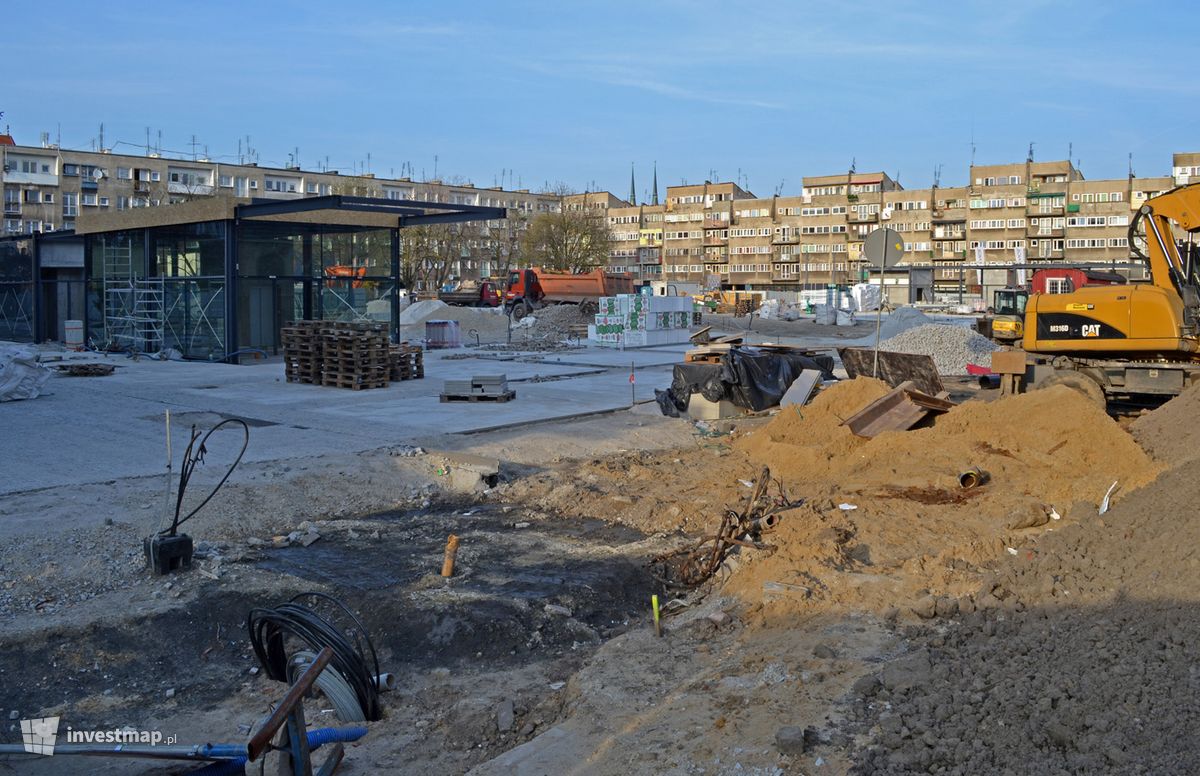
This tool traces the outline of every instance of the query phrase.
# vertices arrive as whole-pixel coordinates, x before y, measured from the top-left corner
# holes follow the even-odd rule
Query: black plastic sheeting
[[[778,405],[791,384],[804,370],[818,370],[823,380],[832,379],[833,358],[829,356],[811,356],[762,350],[751,347],[732,348],[722,356],[719,364],[686,363],[675,365],[671,387],[665,390],[655,390],[655,397],[664,415],[675,417],[686,410],[692,394],[699,393],[711,402],[728,399],[736,406],[753,411],[761,411]]]

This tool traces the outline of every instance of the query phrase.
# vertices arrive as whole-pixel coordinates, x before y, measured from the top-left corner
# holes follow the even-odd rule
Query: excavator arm
[[[1150,199],[1140,207],[1130,225],[1129,242],[1135,256],[1147,262],[1150,270],[1152,284],[1179,295],[1184,307],[1185,323],[1195,336],[1200,317],[1200,293],[1191,283],[1173,236],[1172,222],[1187,232],[1200,231],[1200,184],[1190,184],[1169,191]],[[1146,254],[1139,250],[1135,239],[1139,225],[1145,223]]]

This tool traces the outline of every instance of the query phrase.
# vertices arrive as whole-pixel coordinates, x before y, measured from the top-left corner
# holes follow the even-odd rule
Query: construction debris
[[[70,377],[84,377],[107,376],[113,374],[115,370],[115,365],[102,363],[65,363],[63,364],[58,364],[53,367],[59,374]]]
[[[863,377],[880,379],[894,388],[909,381],[918,390],[933,397],[943,392],[944,388],[934,361],[930,356],[884,351],[856,347],[839,349],[838,353],[849,378]]]
[[[856,436],[871,438],[886,431],[903,431],[913,428],[931,414],[949,411],[956,405],[942,397],[930,396],[916,390],[914,383],[906,382],[897,387],[884,396],[872,402],[844,422]]]
[[[650,562],[651,572],[664,586],[678,588],[694,588],[703,584],[713,576],[734,548],[741,547],[770,552],[776,548],[761,542],[762,535],[771,532],[778,526],[782,513],[802,505],[804,500],[791,501],[785,493],[782,482],[776,480],[777,495],[770,497],[767,490],[772,481],[769,468],[764,466],[743,511],[739,512],[727,508],[715,534],[704,537],[692,545],[656,556]]]

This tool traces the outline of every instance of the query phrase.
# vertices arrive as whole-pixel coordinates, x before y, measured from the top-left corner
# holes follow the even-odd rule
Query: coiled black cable
[[[363,623],[349,608],[333,597],[317,592],[300,593],[288,602],[269,608],[255,608],[248,613],[247,624],[249,637],[256,656],[270,679],[288,682],[288,664],[287,637],[296,638],[317,654],[326,646],[334,650],[330,665],[351,685],[367,720],[375,721],[381,718],[378,679],[380,671],[376,652]],[[352,639],[332,621],[310,607],[297,602],[305,598],[329,603],[335,611],[340,610],[353,624]]]

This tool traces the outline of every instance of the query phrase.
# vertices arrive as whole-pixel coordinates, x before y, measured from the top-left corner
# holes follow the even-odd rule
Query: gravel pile
[[[896,336],[905,331],[925,325],[934,324],[933,320],[920,311],[912,307],[901,307],[885,317],[881,325],[880,333],[881,339],[888,339]],[[870,320],[870,316],[864,316],[864,320]]]
[[[945,375],[965,375],[967,363],[990,367],[992,353],[999,348],[988,339],[963,326],[928,324],[911,328],[882,342],[880,350],[912,354],[928,355],[933,358],[939,373]]]
[[[563,340],[569,338],[571,325],[594,323],[595,315],[583,315],[581,305],[567,304],[549,306],[534,313],[535,321],[532,328],[535,334],[550,340]]]

